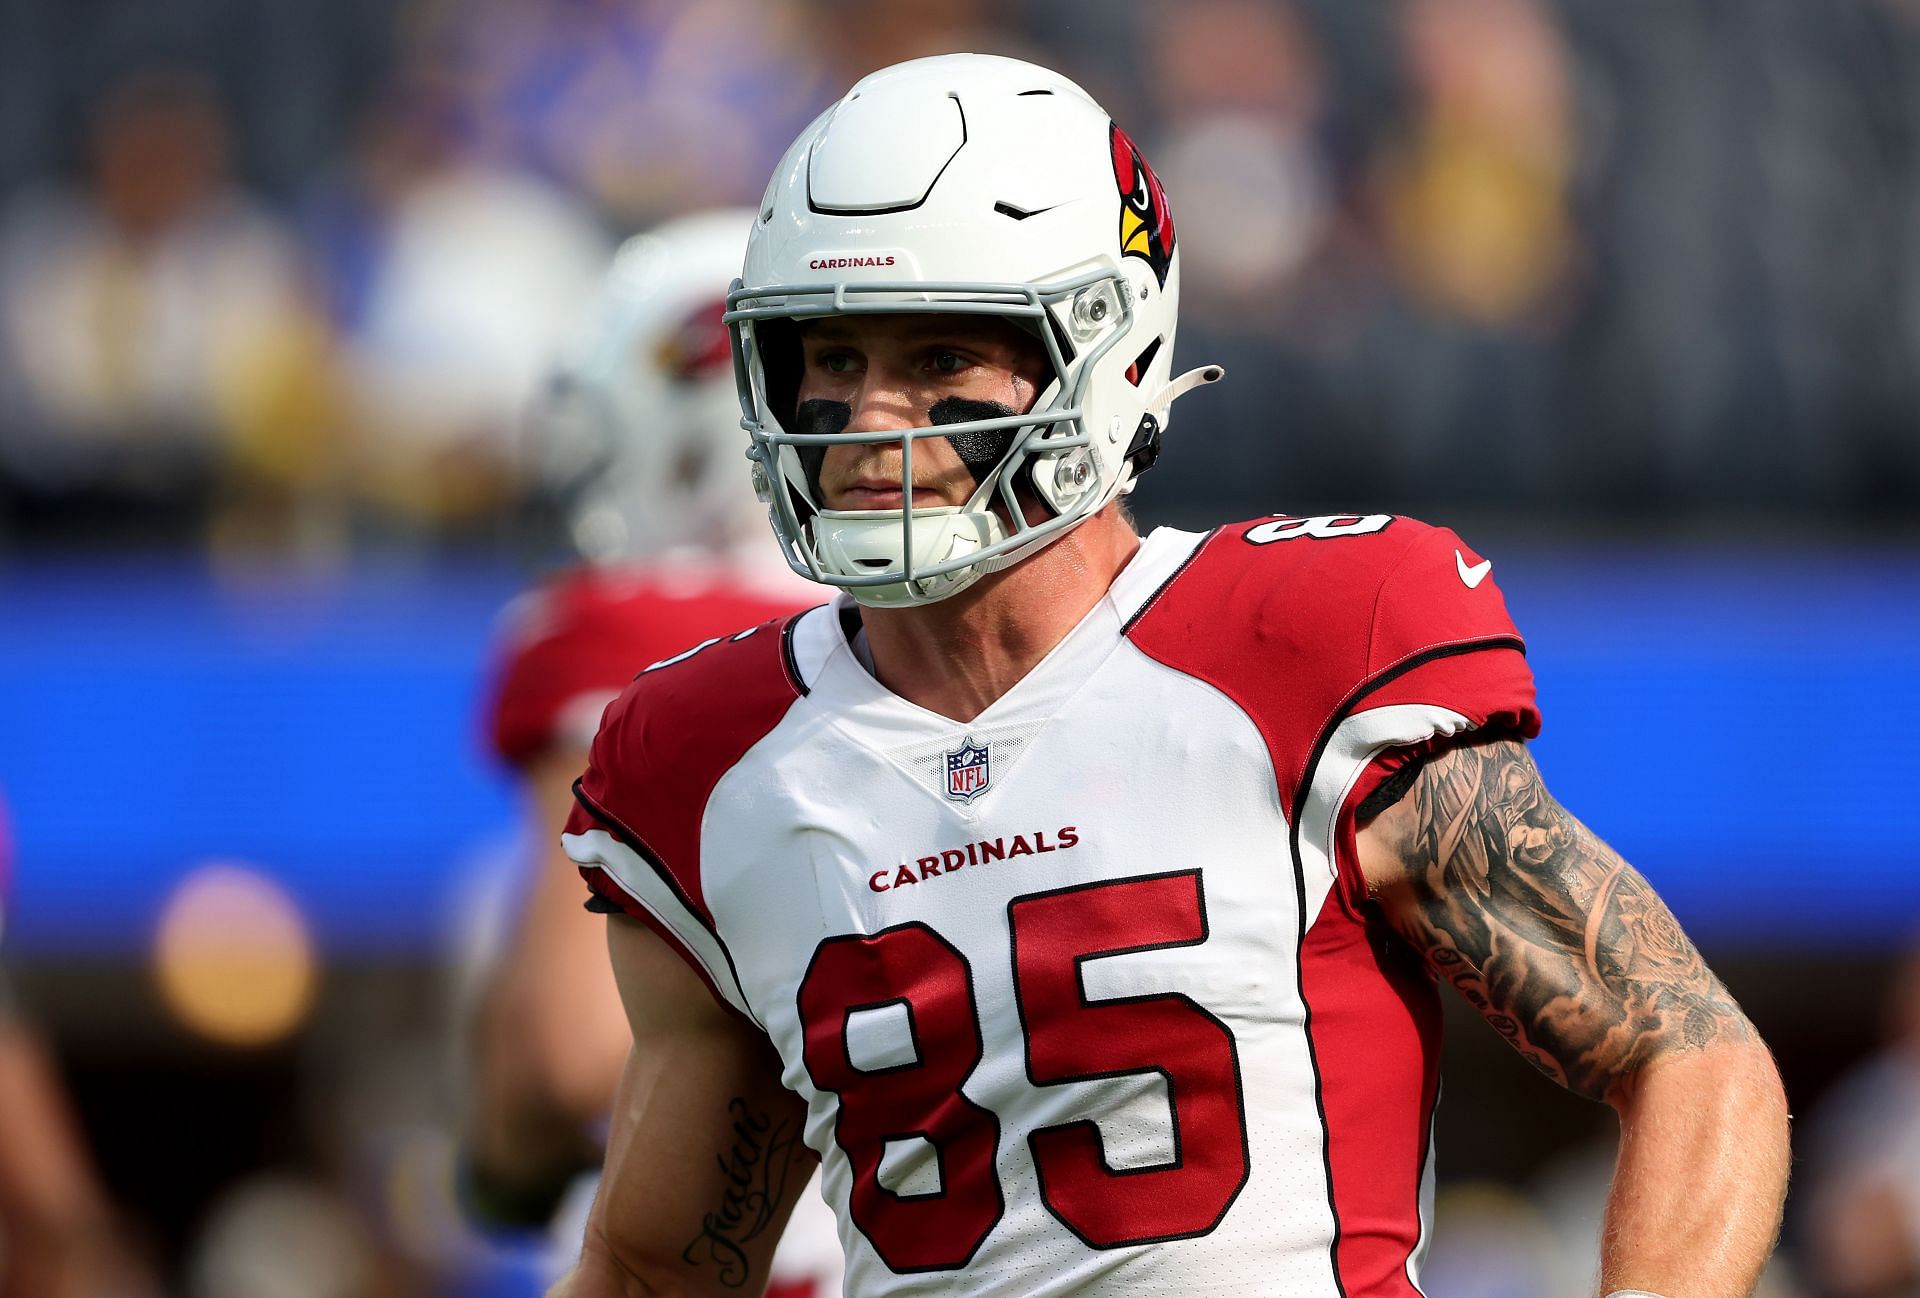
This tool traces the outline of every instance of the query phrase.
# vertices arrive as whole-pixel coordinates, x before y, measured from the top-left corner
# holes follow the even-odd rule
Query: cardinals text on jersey
[[[966,726],[895,698],[862,667],[847,641],[855,612],[843,601],[721,642],[637,681],[607,714],[565,841],[593,887],[679,947],[721,1001],[765,1030],[809,1111],[807,1141],[823,1157],[825,1194],[838,1211],[852,1294],[1274,1294],[1412,1298],[1423,1243],[1439,1020],[1431,978],[1368,906],[1352,857],[1351,809],[1406,748],[1483,726],[1529,736],[1538,726],[1523,649],[1491,580],[1470,588],[1456,574],[1457,537],[1411,520],[1361,516],[1150,536],[1099,606],[1027,677]],[[954,753],[991,769],[972,797],[951,797]]]

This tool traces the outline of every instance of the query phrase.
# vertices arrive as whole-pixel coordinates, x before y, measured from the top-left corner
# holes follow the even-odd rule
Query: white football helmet
[[[743,276],[727,298],[741,406],[752,444],[755,484],[794,570],[874,605],[922,604],[945,598],[1048,544],[1126,490],[1155,457],[1173,399],[1220,374],[1213,365],[1170,381],[1178,296],[1179,254],[1164,191],[1130,139],[1078,85],[1047,69],[1008,58],[963,54],[908,61],[865,77],[798,137],[773,176],[749,239]],[[855,313],[985,313],[1011,319],[1039,337],[1052,363],[1053,378],[1026,414],[876,434],[797,427],[798,322]],[[953,437],[979,484],[965,506],[868,511],[825,510],[813,478],[826,445],[901,441],[908,482],[917,439]],[[1030,523],[1016,491],[1025,486],[1050,516]]]
[[[743,439],[727,332],[721,320],[726,292],[737,276],[754,212],[743,209],[706,212],[672,221],[629,240],[616,254],[586,329],[551,372],[528,429],[538,492],[564,529],[569,546],[590,561],[611,562],[686,548],[720,552],[759,532],[766,512],[742,480]]]

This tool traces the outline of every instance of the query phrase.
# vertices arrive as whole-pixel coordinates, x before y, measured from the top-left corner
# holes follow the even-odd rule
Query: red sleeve
[[[788,672],[784,639],[789,619],[719,638],[642,673],[609,708],[591,747],[588,769],[575,786],[576,800],[563,837],[592,894],[655,929],[686,957],[724,1005],[734,1002],[719,989],[730,982],[725,940],[708,900],[702,873],[702,830],[708,801],[719,782],[777,724],[801,693]]]
[[[1438,716],[1430,727],[1419,720],[1345,789],[1338,808],[1353,808],[1413,749],[1462,729],[1493,727],[1530,737],[1540,726],[1523,646],[1485,560],[1448,531],[1409,518],[1350,515],[1304,527],[1305,520],[1260,520],[1222,528],[1135,618],[1128,635],[1148,654],[1220,688],[1260,726],[1273,760],[1281,803],[1291,822],[1300,822],[1330,742],[1344,722],[1362,712],[1411,703],[1466,719],[1464,726]]]
[[[1531,738],[1540,730],[1533,685],[1523,641],[1508,612],[1503,594],[1493,578],[1491,561],[1480,557],[1447,528],[1424,528],[1383,581],[1373,608],[1367,662],[1368,678],[1362,687],[1368,707],[1405,702],[1429,702],[1463,713],[1480,725],[1497,725]]]
[[[1368,683],[1350,711],[1404,704],[1434,704],[1467,717],[1470,732],[1496,733],[1529,740],[1538,734],[1542,723],[1524,647],[1487,560],[1447,528],[1425,529],[1383,582],[1374,610],[1368,655]],[[1454,735],[1442,735],[1385,750],[1363,771],[1345,800],[1338,832],[1341,859],[1353,861],[1354,811],[1406,763],[1425,757],[1455,741]],[[1353,902],[1358,870],[1342,867],[1343,891]]]
[[[724,635],[794,609],[795,605],[717,583],[689,591],[676,589],[642,571],[581,571],[519,601],[511,608],[487,713],[487,730],[492,748],[510,764],[523,765],[555,745],[587,743],[606,707],[643,668],[710,637]]]
[[[1464,714],[1475,724],[1503,724],[1529,736],[1539,728],[1523,644],[1484,562],[1451,532],[1408,518],[1346,516],[1359,530],[1292,528],[1284,518],[1222,528],[1134,619],[1127,634],[1147,653],[1223,689],[1261,725],[1274,760],[1284,807],[1294,807],[1327,735],[1346,717],[1361,709],[1400,703],[1426,703]]]
[[[587,574],[578,574],[521,597],[507,611],[486,714],[486,728],[492,749],[510,764],[522,765],[564,741],[583,742],[590,736],[602,710],[649,660],[639,660],[646,646],[634,643],[633,628],[621,625],[619,604]]]

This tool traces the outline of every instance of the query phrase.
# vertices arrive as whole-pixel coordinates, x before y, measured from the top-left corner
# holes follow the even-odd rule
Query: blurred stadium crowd
[[[1138,139],[1171,193],[1185,265],[1181,356],[1224,362],[1232,379],[1182,422],[1205,433],[1205,454],[1173,435],[1138,511],[1151,523],[1364,506],[1558,529],[1913,537],[1920,501],[1920,3],[1906,0],[1045,0],[0,0],[0,569],[71,551],[192,554],[333,568],[368,556],[512,553],[541,494],[527,414],[618,242],[687,210],[752,201],[791,136],[859,74],[917,54],[973,49],[1036,59],[1082,82]],[[260,1062],[188,1060],[131,1080],[97,1067],[73,1094],[111,1190],[142,1229],[95,1295],[176,1292],[199,1298],[320,1298],[533,1293],[536,1246],[479,1242],[429,1183],[447,1179],[446,1054],[442,982],[335,969],[310,1033]],[[1920,979],[1910,973],[1885,1019],[1884,1052],[1852,1074],[1816,1121],[1773,1298],[1920,1294]],[[1430,1273],[1433,1298],[1579,1295],[1591,1269],[1597,1118],[1568,1106],[1539,1125],[1572,1153],[1467,1151]],[[1801,1073],[1830,1084],[1880,1030],[1875,1009],[1893,960],[1845,962],[1854,1032],[1831,1057],[1816,1032]],[[1464,1022],[1464,1129],[1497,1113],[1521,1068]],[[98,1059],[118,1058],[80,1021],[125,985],[64,977],[54,1024]],[[156,1130],[123,1088],[224,1119],[228,1129]],[[1794,1003],[1794,970],[1754,962],[1750,982]],[[307,965],[254,975],[295,979],[299,1015],[317,995]],[[278,933],[276,903],[241,900],[247,922]]]
[[[65,5],[13,0],[0,20],[0,527],[10,543],[172,540],[319,554],[345,546],[484,541],[530,485],[518,431],[539,372],[618,237],[681,210],[752,199],[783,143],[846,81],[901,54],[966,47],[1030,54],[1064,68],[1131,124],[1174,194],[1186,255],[1185,351],[1220,357],[1235,375],[1214,415],[1224,458],[1169,453],[1154,508],[1184,518],[1267,509],[1273,482],[1294,486],[1293,507],[1367,501],[1547,513],[1898,519],[1920,485],[1920,75],[1920,16],[1899,0],[1577,3],[1536,0],[1198,0],[1185,4],[716,0],[706,3],[210,1]]]

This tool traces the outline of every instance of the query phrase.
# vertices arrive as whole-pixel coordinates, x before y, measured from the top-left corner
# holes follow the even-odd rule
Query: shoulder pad
[[[708,798],[722,777],[774,727],[803,692],[792,675],[785,637],[795,618],[787,617],[704,643],[645,668],[608,708],[592,747],[589,768],[577,786],[578,804],[567,827],[570,834],[601,827],[612,832],[671,879],[705,925],[712,926],[700,879],[700,829]]]
[[[1487,649],[1515,658],[1525,649],[1489,574],[1490,566],[1449,530],[1400,516],[1351,514],[1313,517],[1280,516],[1224,526],[1135,618],[1127,634],[1145,653],[1176,669],[1209,682],[1240,704],[1265,733],[1281,783],[1283,805],[1292,807],[1320,736],[1355,704],[1432,658]],[[1515,692],[1514,671],[1496,672],[1500,707],[1483,706],[1475,676],[1453,671],[1431,701],[1471,716],[1506,715]],[[1531,714],[1531,681],[1525,679],[1525,705]]]

